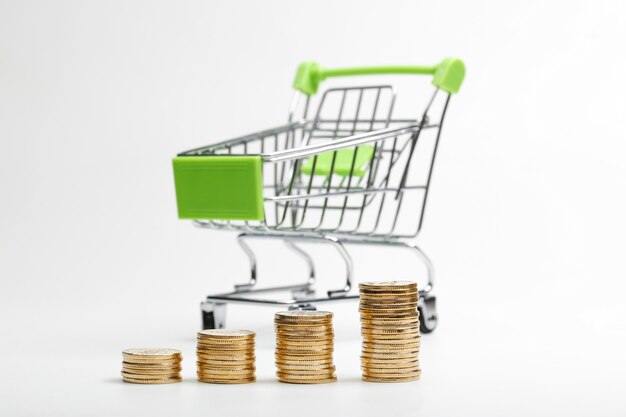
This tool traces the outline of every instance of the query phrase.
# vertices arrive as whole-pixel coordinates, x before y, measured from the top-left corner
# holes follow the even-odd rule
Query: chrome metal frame
[[[423,316],[422,330],[432,331],[437,321],[433,294],[434,276],[432,263],[414,241],[421,229],[442,127],[450,96],[445,93],[439,101],[439,111],[433,111],[433,105],[442,94],[435,89],[419,119],[392,119],[396,93],[389,85],[329,89],[321,97],[315,116],[307,119],[311,101],[307,96],[302,105],[299,94],[294,95],[286,125],[184,152],[179,156],[239,154],[256,154],[261,156],[264,166],[264,195],[266,219],[262,221],[223,221],[196,219],[194,225],[201,228],[238,231],[238,242],[250,261],[250,277],[247,283],[236,284],[233,292],[208,296],[202,304],[202,313],[212,315],[213,327],[224,327],[226,303],[249,303],[307,309],[324,302],[357,299],[358,295],[353,292],[353,262],[346,245],[375,245],[408,249],[417,255],[426,267],[427,274],[425,284],[420,287],[420,310]],[[302,283],[280,287],[258,288],[257,259],[247,241],[253,239],[280,239],[307,264],[308,274]],[[330,290],[323,295],[316,295],[314,289],[316,277],[313,257],[300,247],[299,243],[325,243],[335,248],[346,266],[345,281],[341,288]],[[430,134],[430,153],[426,153],[426,174],[416,183],[410,170],[423,143],[429,141],[426,134]],[[305,175],[301,168],[305,162],[312,161],[311,172],[315,172],[318,156],[332,152],[331,172],[327,176]],[[373,158],[367,162],[366,172],[360,176],[355,175],[355,163],[359,146],[373,146]],[[343,150],[352,150],[352,164],[348,174],[335,172],[337,153]],[[333,96],[339,98],[338,110],[329,117],[323,112]],[[262,297],[269,292],[291,292],[288,298]],[[350,113],[348,102],[350,95],[356,95],[355,111]],[[416,198],[415,204],[420,210],[416,213],[408,203],[403,204],[408,197]],[[367,94],[374,96],[366,112]]]

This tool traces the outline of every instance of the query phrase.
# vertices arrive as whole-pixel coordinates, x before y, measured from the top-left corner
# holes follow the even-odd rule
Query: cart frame
[[[421,229],[444,117],[452,94],[458,92],[466,71],[461,60],[449,58],[432,67],[381,67],[325,69],[314,63],[304,63],[299,67],[294,84],[296,91],[286,125],[180,153],[174,161],[179,217],[191,219],[198,228],[238,231],[237,241],[250,261],[250,277],[247,283],[236,284],[233,292],[210,295],[201,304],[203,328],[224,328],[226,318],[226,304],[231,303],[250,303],[297,309],[313,309],[320,303],[358,299],[358,295],[350,292],[353,287],[353,262],[346,245],[375,245],[406,249],[416,255],[426,268],[425,285],[420,286],[418,307],[422,333],[431,332],[437,326],[436,298],[433,294],[434,274],[432,262],[414,241]],[[392,86],[384,85],[328,89],[323,95],[314,117],[309,119],[310,100],[323,80],[330,77],[371,74],[413,74],[432,75],[435,89],[419,119],[393,119],[392,114],[396,93]],[[257,260],[248,240],[279,239],[307,263],[308,275],[301,283],[279,287],[257,288]],[[312,257],[300,247],[300,243],[322,243],[333,246],[344,262],[346,271],[343,286],[320,295],[315,294],[316,273]],[[423,133],[432,132],[431,151],[427,155],[423,180],[418,183],[411,182],[411,166],[416,164],[417,145],[425,141]],[[324,116],[325,105],[333,95],[341,98],[337,117]],[[346,102],[350,94],[357,96],[355,116],[345,116]],[[373,110],[367,118],[362,114],[367,93],[374,96]],[[390,93],[388,111],[380,116],[381,98]],[[272,292],[289,292],[288,298],[262,297]],[[440,101],[438,117],[433,117],[433,102]],[[410,197],[418,198],[414,205],[402,202]],[[300,107],[302,117],[295,119]],[[413,210],[419,206],[418,216]]]

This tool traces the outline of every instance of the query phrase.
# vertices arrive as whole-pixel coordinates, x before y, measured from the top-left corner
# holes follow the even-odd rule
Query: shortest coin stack
[[[125,382],[141,384],[164,384],[178,382],[182,380],[180,375],[182,358],[180,350],[160,348],[137,348],[133,349],[127,349],[122,352],[123,360],[122,377]]]
[[[281,382],[305,384],[327,383],[336,381],[335,368],[333,363],[334,335],[332,323],[333,314],[329,312],[317,311],[296,311],[279,312],[275,314],[276,348],[275,356],[277,371],[276,375]]]
[[[359,284],[360,294],[360,310],[363,342],[361,358],[363,380],[373,382],[407,382],[419,379],[421,373],[419,361],[420,340],[419,317],[417,307],[419,296],[416,283],[405,281],[388,281],[386,282],[368,282]]]
[[[256,381],[255,370],[255,333],[247,330],[238,330],[217,329],[213,330],[204,330],[197,333],[197,375],[200,382],[227,384],[242,384]]]

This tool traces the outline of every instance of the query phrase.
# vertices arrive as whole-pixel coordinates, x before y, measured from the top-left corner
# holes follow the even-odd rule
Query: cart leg
[[[252,291],[257,282],[257,261],[254,253],[245,241],[248,238],[262,238],[267,236],[243,233],[237,236],[238,243],[248,257],[250,264],[250,278],[247,283],[235,285],[235,292],[243,292]],[[309,254],[293,243],[285,239],[284,240],[288,247],[305,260],[309,271],[307,281],[301,285],[295,286],[294,294],[310,295],[312,292],[312,287],[315,282],[315,271],[313,261]]]
[[[307,285],[300,288],[293,289],[292,292],[293,297],[297,299],[311,295],[314,291],[312,287],[315,283],[316,278],[315,275],[315,271],[313,261],[310,255],[305,251],[301,248],[297,246],[292,242],[288,240],[284,240],[285,244],[293,251],[304,259],[307,264],[309,271]]]
[[[353,267],[353,263],[351,258],[344,245],[336,238],[332,236],[324,236],[324,239],[335,247],[343,259],[346,265],[346,283],[342,289],[328,291],[328,296],[331,297],[344,294],[350,291],[352,285]]]
[[[221,329],[225,328],[226,310],[226,303],[218,303],[210,301],[205,301],[201,303],[202,325],[202,330],[211,329]]]
[[[403,242],[401,244],[414,252],[422,261],[426,267],[427,271],[427,284],[425,288],[420,289],[420,294],[428,294],[432,291],[434,283],[434,269],[433,265],[431,261],[425,254],[415,243],[411,242]]]
[[[244,241],[246,236],[245,234],[240,234],[237,238],[238,243],[248,257],[250,264],[250,269],[251,269],[249,282],[244,284],[235,284],[235,292],[242,291],[246,291],[252,289],[255,285],[257,281],[257,262],[254,253],[250,248]]]
[[[418,303],[418,307],[421,333],[429,333],[435,330],[437,323],[436,296],[430,293],[432,292],[434,281],[434,269],[431,261],[417,245],[413,243],[405,243],[404,245],[417,254],[424,263],[427,269],[427,283],[426,287],[420,290],[420,295]]]

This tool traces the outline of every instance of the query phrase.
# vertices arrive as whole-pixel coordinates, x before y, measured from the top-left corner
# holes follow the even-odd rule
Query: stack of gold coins
[[[125,382],[143,384],[162,384],[178,382],[182,380],[180,375],[182,357],[180,350],[160,348],[138,348],[134,349],[127,349],[122,352],[123,360],[122,377]]]
[[[419,320],[417,305],[419,296],[416,283],[405,281],[388,281],[386,282],[367,282],[359,285],[360,293],[360,312],[363,338],[361,362],[363,380],[373,382],[407,382],[419,379],[421,372],[419,362],[420,339]]]
[[[321,311],[296,311],[279,312],[275,314],[276,348],[275,357],[277,371],[276,375],[281,382],[305,384],[327,383],[336,381],[335,368],[333,363],[334,335],[332,321],[333,313]]]
[[[227,384],[242,384],[256,381],[255,370],[255,332],[246,330],[214,329],[216,330],[204,330],[197,333],[197,375],[200,382]]]

